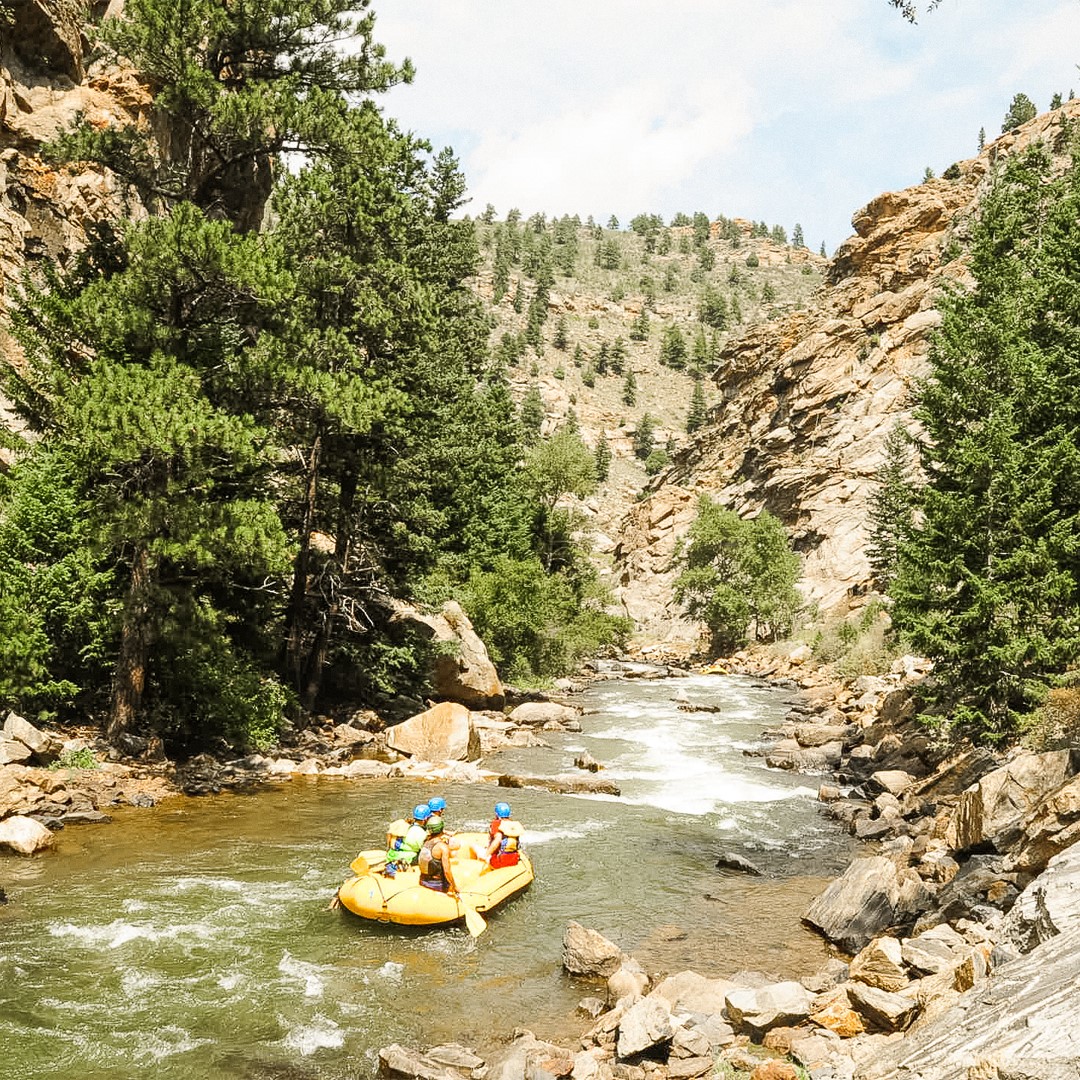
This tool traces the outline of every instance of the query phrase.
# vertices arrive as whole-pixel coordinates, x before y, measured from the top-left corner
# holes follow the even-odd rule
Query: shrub
[[[88,747],[74,749],[70,749],[63,752],[58,759],[49,765],[49,769],[53,771],[64,769],[71,769],[94,770],[100,768],[100,764],[94,751]]]
[[[646,473],[650,477],[657,474],[670,463],[670,457],[666,450],[662,449],[655,449],[649,453],[645,460],[644,465]]]

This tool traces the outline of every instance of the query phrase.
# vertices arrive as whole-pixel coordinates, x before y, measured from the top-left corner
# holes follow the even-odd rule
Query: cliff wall
[[[869,587],[870,571],[865,550],[868,533],[868,500],[884,457],[884,439],[897,422],[912,427],[910,390],[926,371],[930,336],[940,321],[936,300],[947,284],[970,285],[964,248],[971,221],[992,177],[995,161],[1042,140],[1066,161],[1065,120],[1080,118],[1080,101],[1073,101],[988,144],[977,158],[957,163],[958,176],[883,194],[853,215],[855,234],[840,247],[830,265],[826,282],[810,307],[775,321],[757,325],[726,347],[713,378],[723,397],[696,438],[650,486],[647,497],[631,509],[622,522],[615,554],[615,577],[623,607],[649,635],[668,640],[692,640],[697,631],[680,619],[671,598],[672,556],[695,516],[697,499],[704,493],[746,517],[767,509],[786,524],[804,563],[804,592],[824,610],[840,610]]]

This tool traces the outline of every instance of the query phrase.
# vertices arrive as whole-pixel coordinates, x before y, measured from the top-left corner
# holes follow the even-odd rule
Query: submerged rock
[[[563,968],[571,974],[609,978],[621,967],[624,957],[622,950],[598,932],[572,920],[567,926],[563,941]]]

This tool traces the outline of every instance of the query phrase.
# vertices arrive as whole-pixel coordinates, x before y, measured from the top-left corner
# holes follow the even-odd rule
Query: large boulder
[[[52,846],[56,840],[54,834],[38,822],[30,818],[19,816],[13,816],[0,823],[0,850],[10,850],[18,854],[31,855]]]
[[[945,839],[954,850],[963,851],[987,845],[1002,851],[1017,839],[1017,829],[1024,820],[1030,816],[1039,802],[1062,784],[1071,773],[1070,750],[1060,750],[1039,754],[1023,754],[1008,764],[985,775],[975,784],[962,793]]]
[[[623,1015],[619,1023],[616,1050],[618,1058],[624,1060],[643,1053],[661,1044],[670,1042],[674,1033],[670,1008],[662,997],[649,996],[634,1003]]]
[[[737,983],[724,979],[705,977],[691,970],[685,970],[661,980],[650,995],[664,998],[673,1012],[720,1016],[725,1009],[727,993],[740,988]]]
[[[533,727],[543,727],[551,723],[562,725],[577,722],[579,714],[574,708],[554,702],[524,702],[511,711],[508,719],[518,724]]]
[[[472,726],[468,709],[456,702],[443,702],[387,730],[387,743],[389,747],[411,757],[430,762],[476,760],[480,755],[479,735]]]
[[[895,864],[884,856],[874,856],[855,860],[810,906],[802,920],[820,931],[825,937],[850,953],[856,953],[896,922],[898,906],[901,900],[901,886]]]
[[[502,709],[505,703],[505,693],[497,672],[484,644],[459,604],[448,600],[437,615],[428,615],[405,603],[396,600],[393,605],[392,622],[406,623],[432,643],[435,660],[431,675],[436,696],[444,700],[457,702],[472,709]]]
[[[884,1043],[856,1067],[855,1080],[966,1080],[976,1077],[1016,1080],[1076,1080],[1080,1058],[1080,1027],[1077,1023],[1077,987],[1080,983],[1080,926],[1075,926],[1035,947],[1030,953],[996,968],[992,977],[960,996],[951,1007],[929,1021],[922,1021],[901,1040]]]
[[[622,966],[624,955],[621,949],[598,932],[586,927],[575,921],[570,921],[564,934],[563,947],[563,968],[571,974],[609,978]]]
[[[18,742],[27,747],[39,762],[47,764],[54,758],[56,741],[53,737],[40,730],[28,721],[14,712],[9,712],[4,724],[1,737],[5,740]]]
[[[1012,943],[1022,952],[1028,952],[1043,941],[1073,928],[1080,928],[1080,842],[1051,859],[1045,871],[1027,885],[1017,898],[1001,925],[1001,937]]]
[[[771,1028],[779,1026],[794,1026],[806,1020],[812,1011],[812,997],[800,982],[788,981],[768,985],[757,989],[740,989],[729,992],[726,998],[726,1011],[731,1022],[737,1030],[743,1030],[754,1036],[759,1037]]]
[[[892,992],[898,991],[907,985],[909,980],[905,970],[901,941],[892,937],[882,937],[875,939],[862,950],[852,959],[849,970],[851,979],[877,988]]]
[[[1080,776],[1072,778],[1052,792],[1037,806],[1034,812],[1024,823],[1022,839],[1010,854],[1009,861],[1010,868],[1036,874],[1043,870],[1051,859],[1080,840]]]
[[[852,981],[846,987],[849,998],[853,1006],[868,1022],[868,1026],[886,1032],[902,1031],[910,1025],[919,1011],[918,1001],[911,997]]]

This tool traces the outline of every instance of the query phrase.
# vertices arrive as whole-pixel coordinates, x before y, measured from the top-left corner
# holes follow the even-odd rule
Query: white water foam
[[[328,1017],[317,1015],[311,1024],[294,1026],[283,1039],[283,1045],[289,1049],[296,1051],[306,1058],[321,1049],[336,1049],[344,1044],[344,1034],[338,1024]],[[287,1026],[288,1021],[282,1017],[278,1017],[282,1024]]]
[[[317,965],[294,958],[287,950],[278,965],[278,969],[282,974],[298,980],[304,984],[304,996],[309,997],[322,997],[324,990],[324,984],[321,971]]]
[[[592,820],[588,820],[573,827],[554,828],[549,830],[542,830],[526,829],[523,836],[523,843],[527,846],[533,846],[564,839],[579,839],[611,827],[609,823]]]
[[[189,937],[198,940],[210,940],[214,935],[214,931],[204,924],[174,924],[159,928],[148,924],[139,924],[119,919],[107,925],[92,925],[80,926],[71,922],[50,924],[47,929],[52,937],[70,938],[89,947],[114,949],[132,941],[146,940],[151,942],[168,941]]]
[[[387,961],[377,970],[376,974],[382,978],[392,982],[400,982],[405,969],[405,965],[399,962]]]

